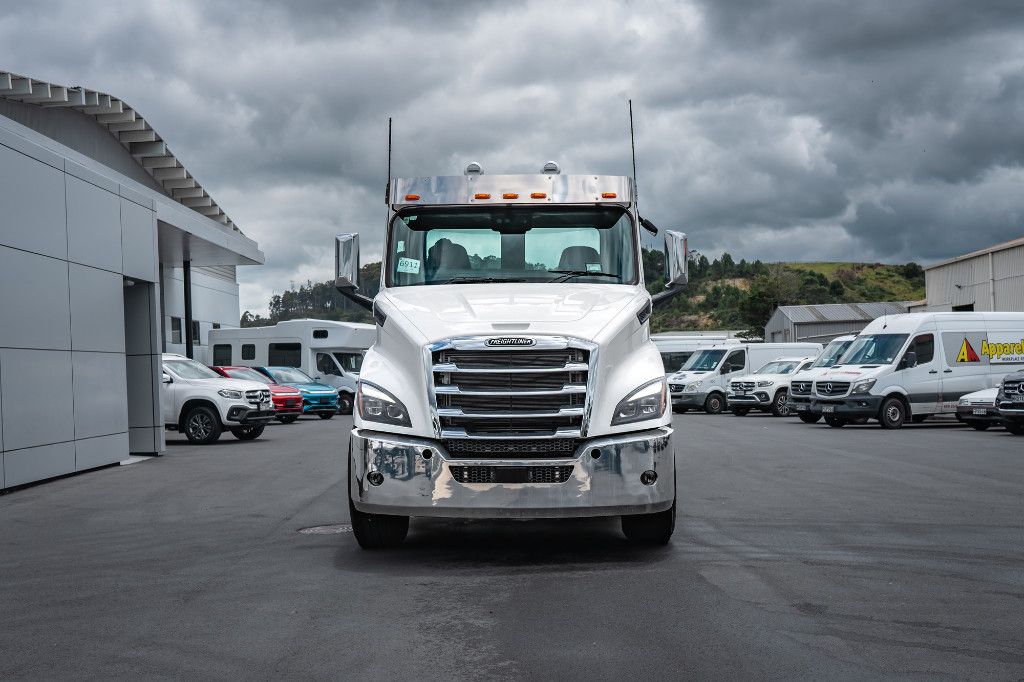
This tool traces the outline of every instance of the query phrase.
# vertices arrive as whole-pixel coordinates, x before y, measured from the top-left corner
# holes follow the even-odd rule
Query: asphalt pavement
[[[690,414],[675,417],[681,517],[671,546],[655,549],[634,548],[622,538],[616,520],[474,522],[414,519],[406,545],[396,551],[362,552],[349,531],[343,455],[351,422],[345,418],[272,426],[257,442],[239,442],[228,434],[214,446],[193,447],[171,433],[166,456],[44,483],[0,496],[0,677],[69,678],[182,677],[196,678],[543,679],[1024,678],[1024,438],[945,424],[922,424],[891,433],[874,426],[834,429],[764,416]]]

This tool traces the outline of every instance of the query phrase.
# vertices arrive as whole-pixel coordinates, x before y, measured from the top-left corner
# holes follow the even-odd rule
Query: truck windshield
[[[233,368],[225,370],[229,377],[239,379],[254,381],[266,384],[274,383],[271,379],[256,370],[248,368]]]
[[[357,375],[360,371],[363,359],[362,353],[340,352],[334,352],[333,355],[336,360],[344,371]]]
[[[842,356],[842,365],[848,365],[890,364],[895,362],[908,336],[904,334],[877,334],[875,335],[858,336],[853,342],[846,354]]]
[[[715,369],[727,351],[720,349],[714,350],[706,350],[695,352],[683,366],[682,371],[710,371]]]
[[[638,282],[633,222],[622,207],[527,207],[475,206],[464,208],[435,208],[404,211],[394,217],[390,227],[387,281],[388,286],[404,286],[458,283],[498,282],[542,282],[563,281],[614,284],[633,284]]]
[[[196,361],[183,358],[181,359],[168,360],[163,364],[174,374],[185,379],[224,378],[212,370]]]
[[[820,368],[826,368],[831,367],[837,363],[853,342],[853,340],[848,340],[844,341],[833,341],[829,343],[823,351],[807,369]]]
[[[759,369],[755,374],[788,374],[793,372],[799,362],[795,361],[774,361],[768,363]]]

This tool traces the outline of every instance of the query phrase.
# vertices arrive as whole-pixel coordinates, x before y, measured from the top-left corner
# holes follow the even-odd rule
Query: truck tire
[[[721,393],[713,392],[706,399],[704,405],[704,409],[707,414],[720,414],[725,407],[725,400]]]
[[[354,399],[351,393],[339,393],[338,412],[344,415],[349,415],[353,414]]]
[[[988,422],[973,420],[971,420],[966,422],[970,427],[976,430],[981,431],[985,431],[992,425]]]
[[[890,397],[883,401],[879,414],[879,420],[882,428],[889,430],[900,429],[906,421],[908,416],[908,411],[906,405],[900,398],[894,397]]]
[[[318,414],[319,418],[323,419],[324,420],[328,420],[333,418],[334,414],[333,412],[319,412]]]
[[[401,545],[408,533],[409,521],[409,516],[401,516],[365,513],[356,509],[351,496],[351,452],[349,448],[349,460],[348,464],[349,478],[349,504],[353,533],[360,547],[367,550],[393,548]]]
[[[285,415],[277,416],[276,419],[283,424],[289,424],[293,423],[298,419],[298,415],[294,414]]]
[[[1024,423],[1018,422],[1012,422],[1008,421],[1003,423],[1005,427],[1008,432],[1014,435],[1024,435]]]
[[[786,402],[788,398],[788,392],[780,389],[776,394],[773,400],[771,411],[774,417],[790,417],[791,411]]]
[[[747,407],[741,407],[735,406],[731,408],[732,414],[739,417],[744,417],[750,412],[751,408]]]
[[[841,428],[847,424],[846,419],[836,416],[825,416],[824,419],[826,424],[831,427],[836,428]]]
[[[193,407],[188,411],[183,420],[183,431],[190,442],[196,444],[211,444],[218,440],[222,431],[222,427],[218,413],[211,407],[204,405],[198,405]]]
[[[674,500],[672,506],[667,510],[650,514],[626,515],[621,517],[622,532],[631,543],[642,545],[666,545],[670,540],[675,528],[676,510],[676,504]]]
[[[257,425],[245,426],[233,428],[231,431],[236,438],[240,440],[253,440],[262,435],[265,429],[265,424],[261,424]]]
[[[821,415],[819,415],[807,412],[801,412],[798,416],[801,421],[808,424],[812,424],[817,423],[821,419]]]

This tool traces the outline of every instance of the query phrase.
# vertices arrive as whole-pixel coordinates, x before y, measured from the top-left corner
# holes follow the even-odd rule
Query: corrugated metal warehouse
[[[912,311],[1024,311],[1024,237],[1023,237],[925,267],[926,289],[926,300],[924,305],[911,306]]]
[[[765,342],[786,342],[807,341],[824,343],[839,336],[858,333],[871,321],[881,316],[908,312],[905,304],[892,302],[868,302],[866,303],[854,303],[780,306],[769,320],[765,328],[764,337]]]

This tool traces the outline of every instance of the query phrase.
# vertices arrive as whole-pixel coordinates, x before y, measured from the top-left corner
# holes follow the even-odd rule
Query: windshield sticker
[[[419,274],[420,271],[421,261],[417,259],[403,257],[398,260],[397,271],[400,273],[415,274]]]
[[[601,272],[601,267],[600,263],[587,263],[586,266],[587,271],[592,272]]]
[[[396,253],[401,253],[405,251],[405,244],[404,240],[398,240],[397,242],[396,249]]]

